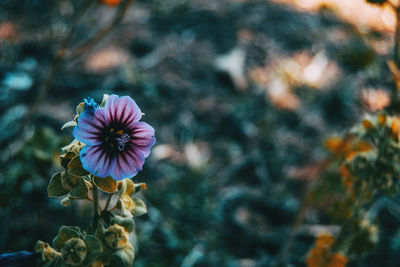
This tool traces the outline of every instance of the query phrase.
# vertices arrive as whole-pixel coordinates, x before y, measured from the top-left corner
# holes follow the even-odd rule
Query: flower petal
[[[117,180],[121,180],[126,178],[130,178],[136,175],[142,169],[144,162],[144,156],[139,151],[128,148],[120,152],[116,157],[116,162],[111,174],[112,177]]]
[[[104,110],[98,109],[93,112],[89,111],[85,111],[81,113],[78,119],[78,125],[74,128],[73,132],[73,136],[79,141],[88,145],[98,145],[102,143],[101,136],[101,132],[106,126]]]
[[[108,124],[113,123],[119,123],[123,125],[129,124],[140,120],[142,116],[141,110],[140,109],[132,98],[128,96],[119,97],[116,95],[112,95],[108,97],[104,108],[105,110],[105,117]]]
[[[131,135],[130,144],[130,145],[134,147],[131,149],[135,149],[140,150],[144,157],[146,158],[150,155],[151,148],[155,143],[154,128],[148,124],[144,122],[135,122],[137,123],[133,123],[128,127],[131,127],[132,131]]]
[[[91,146],[87,145],[82,148],[80,153],[80,157],[82,162],[82,167],[92,174],[103,178],[109,175],[114,167],[116,162],[115,158],[106,153],[102,146],[98,145],[99,146]]]

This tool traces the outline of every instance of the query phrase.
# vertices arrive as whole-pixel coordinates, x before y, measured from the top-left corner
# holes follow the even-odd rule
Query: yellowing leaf
[[[98,177],[94,177],[94,181],[97,186],[102,190],[106,192],[111,193],[115,192],[117,189],[117,183],[114,179],[109,176],[105,178]]]
[[[306,261],[308,267],[344,267],[347,262],[347,258],[343,255],[331,252],[330,250],[332,245],[334,241],[334,237],[327,233],[319,236],[318,237],[313,248],[309,252],[307,256]]]
[[[380,125],[384,125],[386,123],[387,119],[387,115],[384,113],[380,114],[379,114],[377,118],[378,118],[378,121]]]
[[[371,121],[367,119],[364,119],[362,122],[362,126],[366,129],[368,130],[373,128],[374,127]]]
[[[327,138],[325,141],[325,147],[330,151],[335,154],[342,154],[347,153],[350,149],[350,142],[349,138],[331,137],[332,138]]]
[[[89,174],[82,166],[82,164],[79,155],[74,158],[68,163],[68,172],[69,172],[74,175],[79,176],[84,176]]]

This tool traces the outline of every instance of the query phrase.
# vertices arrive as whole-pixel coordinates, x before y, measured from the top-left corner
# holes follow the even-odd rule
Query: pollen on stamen
[[[123,134],[123,130],[118,130],[117,133],[118,135],[122,135]]]

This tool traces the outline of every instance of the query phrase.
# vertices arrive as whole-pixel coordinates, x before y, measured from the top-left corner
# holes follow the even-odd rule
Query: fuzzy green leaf
[[[71,197],[76,198],[83,198],[87,197],[88,191],[87,185],[86,184],[83,178],[80,178],[78,182],[78,185],[71,190],[70,193]]]
[[[129,233],[132,232],[135,226],[134,220],[131,218],[125,218],[120,216],[116,216],[112,218],[110,222],[111,225],[116,224],[117,224],[125,228]]]
[[[75,156],[68,164],[68,171],[72,174],[78,176],[84,176],[89,174],[82,166],[82,164],[79,156]]]
[[[73,127],[77,126],[77,122],[75,120],[71,120],[73,121],[70,121],[64,124],[61,128],[61,130],[65,130],[64,129],[69,127]]]
[[[74,237],[80,238],[81,236],[80,230],[78,227],[68,226],[62,226],[59,230],[58,234],[53,240],[53,245],[55,248],[60,249],[64,246],[65,242]]]
[[[48,196],[51,197],[58,197],[66,195],[69,192],[63,187],[61,177],[61,173],[56,173],[51,179],[47,188]]]
[[[69,168],[68,167],[68,164],[73,158],[77,156],[77,154],[75,152],[71,151],[68,152],[60,156],[61,162],[61,166],[65,169]]]
[[[105,178],[98,177],[94,177],[94,181],[97,186],[102,190],[108,193],[112,193],[116,191],[117,189],[117,183],[114,179],[109,176]]]
[[[94,261],[97,257],[102,251],[103,250],[101,242],[96,236],[91,235],[87,235],[85,239],[85,242],[88,250],[87,251],[87,255],[83,263],[86,265],[89,264]]]
[[[136,197],[132,197],[133,202],[134,200],[135,206],[132,212],[133,217],[134,216],[140,216],[147,213],[147,209],[146,205],[142,199]]]

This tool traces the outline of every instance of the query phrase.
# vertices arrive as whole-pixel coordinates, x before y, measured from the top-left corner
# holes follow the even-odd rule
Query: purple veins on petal
[[[131,142],[132,146],[139,150],[143,153],[145,158],[149,156],[151,149],[151,147],[155,144],[154,129],[153,127],[152,127],[148,124],[144,122],[138,122],[133,125],[133,126]]]
[[[143,117],[140,109],[132,98],[128,96],[119,97],[116,95],[111,95],[107,100],[104,108],[105,110],[105,115],[107,123],[120,123],[124,125],[130,124],[130,123],[139,121]]]
[[[128,96],[120,97],[116,95],[110,95],[106,101],[104,108],[99,107],[91,98],[85,99],[85,109],[80,115],[78,119],[78,123],[73,132],[74,137],[87,145],[80,151],[80,156],[83,168],[95,175],[101,177],[110,176],[116,180],[133,177],[143,168],[145,158],[149,156],[151,148],[155,144],[154,128],[144,122],[139,122],[142,116],[141,111],[133,99]]]
[[[93,114],[87,111],[81,113],[78,119],[78,125],[74,128],[73,132],[73,136],[78,140],[88,145],[98,145],[102,143],[101,134],[105,126],[105,122],[104,111],[98,108]]]
[[[114,179],[119,180],[129,177],[133,177],[134,176],[142,169],[144,162],[144,156],[131,149],[126,149],[123,153],[119,153],[116,158],[116,162],[113,170],[111,174],[111,175]]]
[[[80,153],[80,156],[82,163],[83,168],[95,175],[101,177],[105,177],[109,175],[114,167],[116,162],[115,159],[106,153],[101,146],[91,146],[85,145]]]

